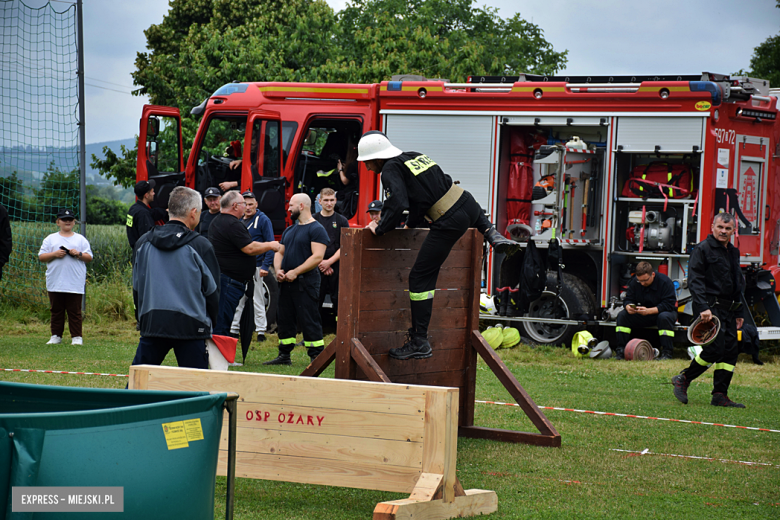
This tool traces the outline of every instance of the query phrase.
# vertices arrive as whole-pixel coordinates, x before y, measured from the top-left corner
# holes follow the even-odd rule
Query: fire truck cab
[[[158,205],[164,207],[171,187],[184,184],[203,192],[209,185],[251,189],[279,235],[287,223],[286,204],[293,193],[304,192],[314,198],[323,186],[338,188],[339,209],[355,227],[368,224],[367,204],[381,197],[380,178],[355,161],[357,141],[367,130],[383,130],[396,147],[425,153],[474,196],[500,231],[524,243],[533,241],[544,257],[551,239],[562,244],[562,280],[550,270],[550,283],[540,298],[525,305],[504,304],[492,319],[520,322],[525,336],[539,343],[566,344],[577,330],[613,326],[635,265],[644,259],[674,280],[678,298],[680,331],[684,330],[691,314],[686,265],[693,247],[707,236],[713,216],[720,211],[735,213],[739,226],[733,242],[740,248],[747,287],[745,304],[752,307],[762,339],[780,339],[780,307],[776,298],[780,217],[778,97],[764,80],[704,73],[695,76],[555,77],[523,75],[516,77],[473,77],[461,84],[408,76],[376,84],[235,83],[225,85],[191,112],[202,118],[185,166],[178,109],[146,105],[141,122],[137,179],[158,179]],[[525,250],[510,257],[489,253],[483,274],[486,293],[511,297],[519,288]],[[335,169],[339,159],[351,177],[346,184]]]

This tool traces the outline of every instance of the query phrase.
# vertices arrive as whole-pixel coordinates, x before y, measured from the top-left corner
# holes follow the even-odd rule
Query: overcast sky
[[[634,74],[697,74],[703,71],[729,73],[748,68],[754,47],[780,31],[780,9],[775,8],[776,0],[601,0],[594,2],[567,0],[522,1],[518,0],[478,1],[479,5],[498,7],[500,16],[507,18],[517,12],[543,29],[546,38],[557,51],[569,49],[568,64],[564,72],[573,75]],[[137,134],[141,109],[146,100],[130,95],[136,53],[145,50],[144,30],[153,24],[159,24],[168,10],[168,3],[163,0],[84,0],[86,99],[86,139],[90,143],[130,138]],[[344,7],[345,0],[327,0],[336,11]],[[35,7],[45,4],[45,0],[25,0],[26,4]],[[52,4],[59,12],[68,7],[66,3],[56,1]]]

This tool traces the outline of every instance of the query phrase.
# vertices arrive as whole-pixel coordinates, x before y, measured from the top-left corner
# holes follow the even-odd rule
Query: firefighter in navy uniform
[[[454,245],[470,227],[476,227],[498,253],[510,253],[519,249],[519,244],[504,237],[495,229],[471,194],[453,183],[452,179],[429,157],[417,152],[404,152],[392,145],[383,132],[371,131],[363,135],[358,144],[358,161],[365,162],[368,169],[380,174],[385,198],[380,222],[373,221],[366,227],[378,237],[396,228],[404,217],[403,212],[408,209],[409,213],[405,228],[418,227],[426,221],[430,222],[430,231],[422,246],[409,276],[409,289],[411,304],[412,326],[409,330],[407,340],[402,347],[391,349],[389,355],[395,359],[428,358],[433,354],[427,335],[433,307],[434,291],[439,271]]]
[[[660,338],[661,352],[659,360],[665,360],[672,359],[673,350],[674,326],[677,320],[676,304],[677,300],[673,282],[664,273],[656,273],[648,262],[643,261],[638,264],[634,276],[628,284],[625,307],[617,316],[616,337],[618,345],[616,349],[616,358],[623,359],[623,351],[631,337],[632,329],[657,326]]]
[[[672,378],[674,396],[684,404],[688,402],[687,390],[691,382],[705,372],[711,363],[714,369],[711,405],[717,406],[745,408],[743,404],[733,402],[728,397],[728,391],[739,353],[737,332],[744,320],[744,307],[741,302],[745,284],[740,265],[740,251],[730,243],[736,224],[734,217],[728,213],[718,213],[713,220],[710,235],[693,249],[688,266],[688,286],[693,298],[693,316],[699,315],[702,322],[709,322],[715,315],[720,320],[720,329],[714,341],[704,346],[701,353],[691,362],[690,366]]]

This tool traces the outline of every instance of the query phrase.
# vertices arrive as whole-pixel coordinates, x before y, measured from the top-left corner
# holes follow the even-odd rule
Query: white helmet
[[[601,341],[596,344],[596,346],[591,349],[588,354],[590,358],[603,359],[608,359],[612,357],[612,352],[608,341]]]
[[[366,161],[378,159],[390,159],[400,155],[404,152],[391,144],[388,138],[381,131],[369,131],[362,136],[358,144],[358,161]]]
[[[494,301],[493,297],[483,293],[480,296],[479,309],[480,307],[480,313],[492,315],[497,315],[497,310]]]

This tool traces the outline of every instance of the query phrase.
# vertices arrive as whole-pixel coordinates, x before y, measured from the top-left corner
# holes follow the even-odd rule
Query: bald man
[[[320,273],[318,267],[324,256],[329,239],[324,227],[313,218],[311,211],[311,201],[307,194],[296,194],[290,200],[288,209],[292,220],[298,224],[287,228],[282,235],[279,251],[275,253],[274,264],[280,291],[277,316],[279,345],[279,354],[275,359],[265,362],[264,365],[291,365],[291,355],[296,342],[297,323],[301,324],[305,346],[312,362],[324,348],[322,328],[318,306],[320,287]]]

